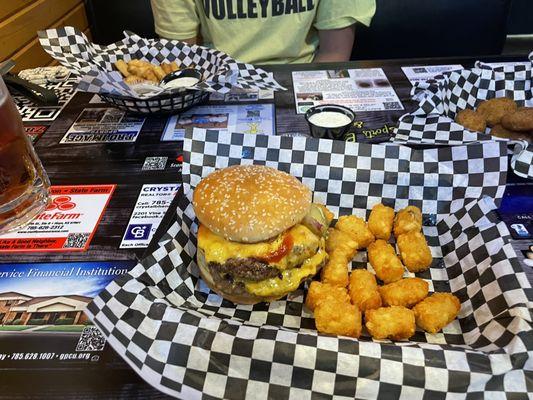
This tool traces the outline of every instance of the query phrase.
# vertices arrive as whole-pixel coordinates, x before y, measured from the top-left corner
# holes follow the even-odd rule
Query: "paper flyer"
[[[305,113],[310,107],[322,104],[335,104],[348,107],[355,111],[369,111],[400,110],[404,109],[397,95],[384,72],[381,68],[370,68],[368,69],[347,69],[312,71],[298,71],[292,72],[293,84],[297,113]]]
[[[124,111],[114,108],[88,108],[83,110],[70,128],[60,142],[61,144],[84,143],[112,143],[135,142],[146,118],[128,114]]]
[[[113,352],[105,352],[106,340],[97,328],[91,324],[84,312],[86,305],[109,283],[117,277],[129,271],[137,262],[132,261],[121,261],[13,264],[0,264],[0,369],[16,368],[49,368],[97,365]]]
[[[257,88],[248,89],[233,87],[229,93],[212,93],[210,96],[210,100],[213,101],[238,102],[242,102],[264,100],[272,100],[274,97],[274,91],[269,89],[255,89]]]
[[[464,68],[461,64],[452,64],[450,65],[439,65],[417,66],[407,66],[401,67],[403,72],[410,82],[412,84],[419,82],[423,82],[433,78],[438,75],[442,74],[444,72],[456,70],[460,70]]]
[[[86,251],[89,245],[116,185],[79,185],[75,186],[51,186],[51,201],[46,210],[39,214],[27,225],[17,231],[8,233],[0,236],[0,252],[55,252]]]
[[[178,141],[183,140],[186,129],[198,128],[228,131],[235,131],[243,133],[262,134],[272,135],[275,134],[275,113],[273,104],[245,104],[241,105],[217,105],[197,106],[181,114],[170,117],[168,121],[160,141]]]
[[[145,184],[142,187],[119,248],[144,248],[148,246],[152,238],[172,201],[181,184]]]

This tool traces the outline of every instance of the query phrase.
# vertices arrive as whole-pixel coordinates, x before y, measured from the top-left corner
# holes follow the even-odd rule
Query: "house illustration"
[[[16,292],[4,292],[0,294],[0,325],[10,325],[15,322],[18,325],[40,325],[57,324],[61,323],[71,325],[84,324],[88,320],[83,311],[92,298],[86,296],[74,295],[47,296],[35,297]]]

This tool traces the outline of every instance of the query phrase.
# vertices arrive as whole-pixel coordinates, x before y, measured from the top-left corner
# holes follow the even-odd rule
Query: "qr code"
[[[384,102],[383,105],[385,110],[402,110],[403,108],[401,104],[397,102]]]
[[[104,349],[106,341],[106,339],[98,328],[94,326],[86,326],[83,330],[79,340],[76,347],[76,351],[84,352],[87,351],[100,351]]]
[[[63,248],[84,248],[90,236],[90,233],[70,233],[67,237],[67,238],[63,246]]]
[[[168,159],[168,157],[146,157],[146,158],[142,167],[142,170],[164,170]]]

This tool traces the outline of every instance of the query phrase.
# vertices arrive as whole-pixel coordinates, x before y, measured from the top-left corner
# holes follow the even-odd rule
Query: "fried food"
[[[335,300],[340,301],[346,303],[350,303],[350,298],[348,292],[346,288],[339,287],[316,281],[312,281],[310,285],[307,294],[305,302],[306,305],[312,312],[320,302],[326,300]]]
[[[166,74],[162,68],[161,66],[154,66],[153,69],[153,71],[156,76],[159,82],[160,81],[166,76]]]
[[[531,140],[533,137],[533,131],[529,132],[524,132],[514,131],[507,129],[500,124],[498,124],[491,128],[490,133],[494,136],[500,137],[501,138],[505,138],[519,140]]]
[[[368,221],[368,227],[377,239],[389,240],[392,231],[394,219],[395,214],[393,209],[382,204],[376,204],[372,209]]]
[[[378,289],[385,306],[402,306],[410,308],[427,297],[429,288],[428,283],[422,279],[414,277],[416,278],[406,278],[383,286]]]
[[[322,282],[335,286],[343,287],[343,288],[347,287],[349,282],[348,263],[349,262],[343,254],[334,251],[330,256],[328,261],[326,265],[322,268],[321,274],[321,278]]]
[[[343,254],[347,262],[353,258],[357,252],[358,244],[350,234],[344,232],[334,228],[329,228],[327,237],[326,242],[326,250],[328,254],[332,254],[334,251],[339,254]]]
[[[175,62],[177,61],[174,61],[170,63],[170,68],[172,73],[173,72],[178,71],[180,69],[177,63]],[[192,65],[188,67],[190,68],[195,68],[192,66]]]
[[[502,118],[501,123],[504,127],[510,130],[524,132],[528,132],[533,130],[533,107],[519,107],[516,112],[506,115]]]
[[[449,293],[434,293],[416,305],[413,309],[417,325],[428,333],[436,333],[455,319],[459,312],[461,307],[459,299],[455,296]]]
[[[357,305],[360,310],[364,312],[370,309],[375,309],[381,307],[381,298],[379,293],[375,275],[365,269],[356,269],[351,272],[350,276],[349,291],[351,300],[353,304]]]
[[[396,238],[401,234],[413,231],[420,231],[422,227],[422,215],[421,211],[418,207],[414,206],[409,206],[397,212],[394,222],[394,234]]]
[[[494,98],[492,99],[483,101],[478,105],[477,112],[483,115],[486,120],[487,126],[492,127],[497,124],[500,124],[502,117],[507,114],[515,112],[517,110],[517,106],[514,100],[507,98]]]
[[[424,235],[420,232],[413,231],[400,235],[397,239],[397,243],[402,261],[406,268],[411,272],[421,272],[428,269],[432,262],[432,255]]]
[[[129,71],[128,70],[128,64],[123,60],[118,60],[114,65],[125,78],[129,77],[130,75]]]
[[[407,339],[414,335],[415,331],[415,317],[413,311],[407,308],[400,306],[393,306],[389,307],[384,307],[373,310],[368,310],[365,314],[366,323],[365,325],[371,335],[375,339],[383,339],[390,338],[394,340],[398,340]]]
[[[379,239],[368,246],[368,257],[369,261],[376,273],[376,276],[385,283],[390,283],[401,279],[404,273],[404,268],[393,247],[388,243],[381,239]]]
[[[144,60],[134,59],[128,62],[123,60],[119,60],[115,63],[115,67],[120,71],[124,78],[124,82],[131,85],[142,83],[150,83],[157,84],[167,75],[175,71],[179,70],[179,67],[175,61],[168,63],[161,63],[160,65],[156,65]]]
[[[339,218],[335,226],[335,228],[351,235],[358,244],[358,249],[365,248],[376,239],[363,219],[353,215],[343,216]]]
[[[350,336],[357,338],[360,336],[362,328],[362,315],[357,306],[345,302],[329,299],[319,302],[314,311],[315,321],[316,327],[319,332],[330,334]]]
[[[124,79],[124,82],[128,84],[129,85],[134,85],[147,82],[146,81],[146,80],[137,76],[133,75],[130,75]]]
[[[487,124],[485,116],[482,114],[470,109],[466,109],[459,112],[456,117],[456,122],[462,125],[466,128],[473,131],[484,132],[486,128]]]
[[[170,63],[163,63],[160,65],[163,70],[165,74],[166,75],[170,74],[172,71],[173,73],[172,68]]]

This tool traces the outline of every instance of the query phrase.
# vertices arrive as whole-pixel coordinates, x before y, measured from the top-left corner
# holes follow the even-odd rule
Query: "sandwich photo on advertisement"
[[[324,206],[312,202],[312,191],[293,176],[269,167],[256,165],[241,165],[217,170],[203,179],[193,191],[193,208],[199,221],[197,261],[202,278],[211,289],[229,301],[239,304],[252,304],[277,300],[296,290],[302,282],[315,276],[329,259],[325,248],[325,236],[334,215]]]

